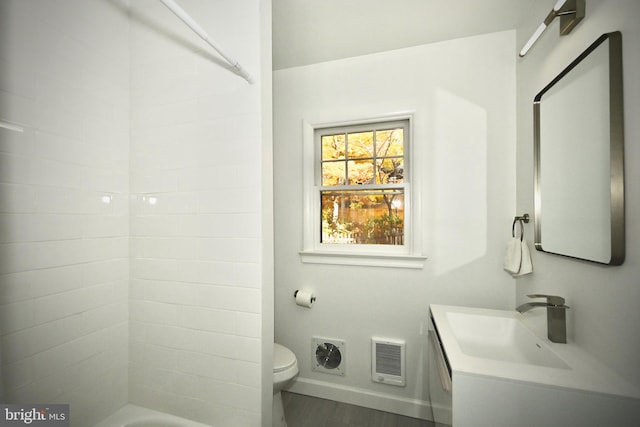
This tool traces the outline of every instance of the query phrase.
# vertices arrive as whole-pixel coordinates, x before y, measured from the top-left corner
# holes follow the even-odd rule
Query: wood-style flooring
[[[282,394],[286,420],[289,427],[435,427],[432,422],[399,415],[329,400],[283,391]]]

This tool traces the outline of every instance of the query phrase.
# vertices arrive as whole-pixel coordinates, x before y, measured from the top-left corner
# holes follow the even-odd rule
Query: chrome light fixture
[[[533,45],[556,17],[560,16],[560,35],[568,35],[572,30],[585,16],[585,0],[558,0],[543,22],[540,25],[521,50],[519,56],[523,58]]]

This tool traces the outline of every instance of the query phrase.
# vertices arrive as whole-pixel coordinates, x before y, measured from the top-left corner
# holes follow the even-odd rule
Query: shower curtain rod
[[[237,72],[241,76],[248,82],[251,84],[255,83],[252,77],[236,60],[226,54],[212,41],[210,39],[208,35],[193,19],[193,18],[173,0],[159,0],[169,9],[189,27],[201,38],[206,42],[231,65]]]

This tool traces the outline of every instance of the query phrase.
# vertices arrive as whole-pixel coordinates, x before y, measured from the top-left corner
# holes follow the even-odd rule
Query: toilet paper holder
[[[300,290],[295,290],[294,295],[293,293],[294,298],[296,298],[299,291]],[[311,302],[314,303],[316,301],[316,297],[314,296],[311,297]]]

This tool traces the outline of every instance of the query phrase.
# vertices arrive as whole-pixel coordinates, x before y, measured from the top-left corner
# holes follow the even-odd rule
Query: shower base
[[[211,427],[207,425],[168,414],[134,405],[127,404],[94,427]]]

